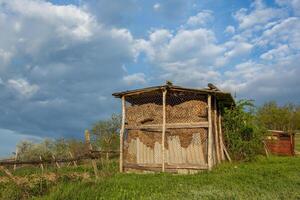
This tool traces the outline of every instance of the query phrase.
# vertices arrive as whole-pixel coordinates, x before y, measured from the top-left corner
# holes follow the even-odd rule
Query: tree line
[[[263,145],[262,141],[268,129],[290,131],[295,131],[300,130],[300,106],[292,104],[279,105],[274,101],[265,103],[261,106],[255,107],[252,101],[244,100],[236,101],[236,105],[229,108],[223,109],[223,126],[225,141],[229,151],[232,156],[235,160],[251,159],[256,155],[262,152]],[[19,160],[27,160],[38,159],[40,155],[45,159],[51,159],[54,155],[57,159],[70,157],[70,153],[74,156],[82,156],[87,150],[84,141],[76,139],[67,139],[61,138],[59,139],[46,139],[39,143],[34,143],[30,141],[21,141],[17,146]],[[119,150],[119,132],[121,121],[121,116],[117,114],[113,114],[109,119],[97,121],[89,129],[92,136],[91,140],[94,150],[111,150],[115,151]]]

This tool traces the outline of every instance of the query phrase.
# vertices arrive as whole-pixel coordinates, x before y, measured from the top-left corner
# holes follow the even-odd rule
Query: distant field
[[[151,174],[122,174],[116,173],[117,169],[117,162],[100,170],[100,179],[96,181],[93,178],[92,169],[88,167],[83,167],[66,169],[54,170],[50,173],[42,175],[40,173],[29,179],[28,182],[22,190],[22,186],[17,186],[9,181],[5,183],[0,181],[0,199],[29,199],[54,200],[72,199],[76,200],[115,199],[273,199],[300,199],[300,157],[275,157],[265,158],[261,157],[257,161],[249,163],[231,164],[223,164],[211,172],[205,172],[194,175]],[[22,178],[30,177],[34,170],[21,170],[15,174]],[[40,170],[37,168],[35,173]]]

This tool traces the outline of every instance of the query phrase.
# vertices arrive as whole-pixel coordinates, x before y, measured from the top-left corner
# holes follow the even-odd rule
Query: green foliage
[[[75,156],[79,156],[82,155],[85,151],[85,145],[82,141],[74,139],[60,139],[54,140],[46,139],[38,143],[34,143],[30,141],[22,141],[17,145],[18,151],[18,159],[21,160],[38,160],[40,156],[44,159],[51,160],[53,155],[58,159],[61,158],[66,158],[70,157],[69,151],[70,152]]]
[[[279,106],[276,102],[272,101],[272,102],[265,103],[263,106],[258,109],[257,115],[258,121],[268,129],[289,131],[300,130],[300,106],[297,106],[293,104],[286,104],[282,106]]]
[[[110,119],[106,120],[102,120],[94,124],[91,130],[94,135],[96,139],[96,144],[98,148],[99,146],[101,150],[118,150],[119,146],[119,131],[121,124],[121,117],[122,116],[113,114]]]
[[[241,100],[236,103],[236,106],[229,108],[225,108],[224,113],[223,124],[224,134],[226,145],[233,159],[238,160],[250,160],[254,158],[258,154],[262,152],[263,146],[263,139],[265,131],[257,122],[254,113],[254,106],[252,102],[247,100]]]
[[[0,184],[0,199],[3,200],[18,200],[23,199],[24,193],[23,195],[22,190],[13,183],[9,182],[4,185]]]

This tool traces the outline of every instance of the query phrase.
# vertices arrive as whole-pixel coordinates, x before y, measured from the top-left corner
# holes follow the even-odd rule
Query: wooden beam
[[[18,147],[16,147],[15,157],[15,161],[19,160],[18,159]],[[16,171],[17,165],[16,163],[14,166],[14,171]]]
[[[221,110],[219,107],[218,112],[218,116],[219,132],[219,136],[220,148],[221,156],[221,160],[225,160],[224,150],[223,149],[223,144],[222,146],[223,142],[223,138],[222,125],[222,119]]]
[[[217,125],[217,100],[215,96],[214,99],[214,122],[215,138],[215,149],[216,151],[217,163],[220,163],[221,162],[220,153],[220,148],[219,135],[219,131]]]
[[[207,103],[208,105],[208,124],[209,122],[208,131],[208,151],[207,149],[208,153],[208,169],[211,170],[213,166],[213,154],[212,156],[213,150],[213,142],[212,125],[212,120],[211,111],[212,113],[211,106],[211,96],[212,95],[208,94],[208,99],[207,97],[208,101]]]
[[[72,159],[74,159],[74,157],[72,153],[71,152],[70,150],[69,153],[69,154]],[[73,164],[76,168],[77,167],[77,163],[75,159],[73,162]]]
[[[225,143],[222,143],[223,149],[227,158],[229,161],[230,163],[232,161],[228,152],[224,144]]]
[[[166,129],[175,129],[198,128],[208,128],[208,121],[204,121],[204,122],[185,123],[166,123],[165,126]],[[126,125],[125,128],[129,130],[136,130],[147,129],[151,129],[162,130],[162,124],[146,124],[148,125],[131,126]]]
[[[89,130],[85,130],[86,145],[87,143],[89,150],[90,153],[93,149],[93,148],[90,141],[90,135]],[[96,160],[95,162],[94,158],[91,158],[91,162],[94,170],[94,173],[97,180],[98,178],[98,170]]]
[[[125,115],[126,109],[125,109],[126,107],[125,96],[122,96],[122,122],[120,132],[120,157],[119,168],[120,172],[123,172],[123,151],[124,135],[125,125],[125,121],[126,113]]]
[[[166,164],[165,166],[165,170],[170,169],[189,169],[202,170],[206,170],[208,169],[208,165],[204,165],[186,164],[178,164],[170,165]],[[125,165],[124,163],[124,168],[141,169],[141,170],[152,169],[161,169],[162,165],[163,164],[138,164],[126,163]]]
[[[162,131],[162,172],[165,172],[165,140],[166,124],[166,96],[167,90],[163,90],[163,100],[162,98],[163,104],[163,114]]]
[[[42,160],[42,158],[43,157],[39,156],[40,161],[41,161],[40,165],[42,172],[43,174],[44,172],[44,168]]]
[[[59,167],[60,169],[60,166],[58,162],[57,163],[56,158],[54,154],[52,154],[53,162],[55,162],[55,163],[58,169]]]

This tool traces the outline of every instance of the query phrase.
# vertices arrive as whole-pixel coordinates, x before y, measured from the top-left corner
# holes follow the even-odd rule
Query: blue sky
[[[114,92],[129,89],[161,84],[170,79],[177,85],[193,87],[205,87],[208,82],[212,82],[224,90],[236,93],[239,98],[255,99],[257,104],[276,99],[280,103],[300,103],[299,77],[300,73],[300,4],[299,0],[252,1],[222,0],[217,1],[201,0],[54,0],[0,0],[0,156],[9,155],[15,148],[15,144],[22,139],[39,140],[43,138],[74,137],[81,137],[85,128],[89,128],[95,121],[106,118],[112,114],[120,112],[120,102],[110,95]]]

